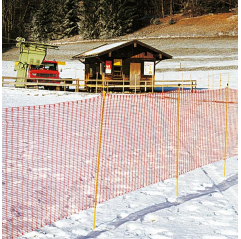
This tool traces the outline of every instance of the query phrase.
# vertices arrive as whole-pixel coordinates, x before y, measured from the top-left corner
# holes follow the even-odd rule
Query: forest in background
[[[166,16],[171,16],[175,14],[180,13],[189,17],[193,17],[211,13],[217,13],[233,11],[237,11],[238,5],[238,0],[2,0],[2,39],[3,47],[9,47],[19,35],[27,40],[47,42],[54,40],[71,37],[76,35],[80,35],[85,39],[106,39],[121,36],[128,34],[145,26],[151,24],[161,24],[160,19]],[[175,22],[170,21],[170,24],[174,24]]]

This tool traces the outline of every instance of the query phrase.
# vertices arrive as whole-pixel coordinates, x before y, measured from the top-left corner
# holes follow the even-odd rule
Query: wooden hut
[[[163,60],[172,58],[173,57],[138,40],[134,40],[130,41],[115,42],[110,44],[105,44],[93,49],[74,56],[73,59],[78,59],[85,64],[85,88],[90,91],[97,90],[95,91],[105,88],[108,90],[137,90],[142,91],[150,89],[150,85],[153,87],[155,80],[155,68],[156,64]]]

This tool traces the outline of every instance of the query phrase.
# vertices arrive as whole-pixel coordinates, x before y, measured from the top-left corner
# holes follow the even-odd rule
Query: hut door
[[[130,63],[130,89],[135,89],[135,84],[138,85],[140,85],[141,71],[141,63]],[[139,86],[137,87],[136,88],[136,89],[140,89],[140,86]]]

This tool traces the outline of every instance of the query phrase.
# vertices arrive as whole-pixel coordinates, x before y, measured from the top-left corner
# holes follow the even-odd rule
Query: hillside
[[[224,13],[222,14],[208,15],[192,18],[184,17],[179,14],[173,16],[176,23],[172,25],[169,25],[170,17],[160,19],[162,23],[159,25],[151,25],[144,28],[131,34],[114,39],[103,40],[83,40],[80,35],[50,42],[52,44],[61,45],[59,51],[51,50],[48,51],[48,58],[52,59],[64,60],[71,59],[73,55],[90,49],[112,40],[128,40],[136,38],[141,39],[145,41],[154,38],[162,38],[162,49],[169,50],[170,41],[169,38],[172,38],[172,44],[176,44],[173,42],[176,38],[177,49],[181,49],[179,37],[195,39],[202,38],[215,38],[220,39],[228,36],[237,37],[238,35],[238,16],[233,13]],[[15,61],[19,59],[19,48],[15,47],[7,51],[2,54],[2,60]],[[177,53],[172,51],[168,52],[175,55]],[[157,47],[154,43],[153,47]]]
[[[179,14],[172,16],[172,17],[176,23],[171,25],[169,23],[171,18],[170,16],[163,19],[160,19],[161,23],[160,25],[151,25],[133,34],[134,36],[159,37],[205,37],[228,36],[238,36],[238,15],[231,13],[223,13],[221,14],[212,14],[191,18],[183,16]]]
[[[126,39],[139,38],[137,39],[146,38],[157,38],[180,37],[210,37],[233,36],[238,36],[238,17],[235,13],[229,12],[231,13],[210,14],[192,18],[190,17],[180,15],[182,14],[177,14],[171,17],[161,18],[161,24],[157,25],[150,25],[139,30],[131,34],[120,37],[117,39]],[[56,44],[75,43],[73,42],[83,41],[81,35],[79,35],[66,39],[58,40],[51,42]],[[169,22],[172,17],[176,23],[169,26]]]

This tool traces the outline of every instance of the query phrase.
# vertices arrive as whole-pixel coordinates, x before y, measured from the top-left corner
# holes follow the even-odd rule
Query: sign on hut
[[[113,91],[125,91],[130,90],[147,91],[153,89],[155,82],[155,68],[156,64],[163,60],[172,58],[173,57],[138,40],[133,40],[131,41],[124,41],[106,44],[74,56],[73,59],[78,59],[85,64],[85,87],[89,92],[106,89]]]

